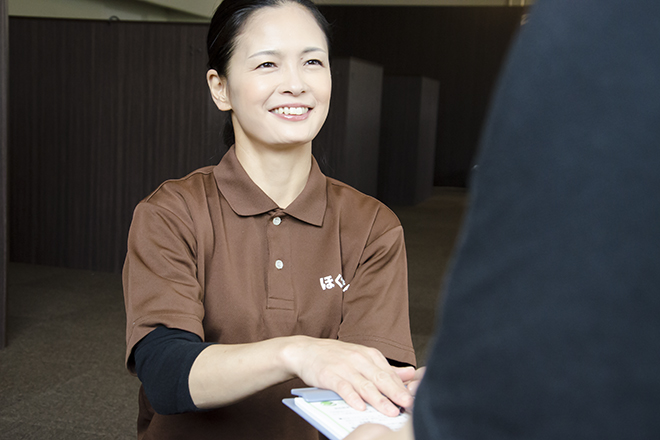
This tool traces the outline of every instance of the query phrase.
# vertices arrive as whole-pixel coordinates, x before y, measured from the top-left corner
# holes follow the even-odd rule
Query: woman
[[[396,405],[411,406],[413,397],[403,383],[413,380],[414,369],[389,366],[415,364],[408,319],[406,264],[402,229],[395,215],[381,203],[323,175],[311,154],[311,143],[327,117],[331,90],[327,22],[309,0],[224,0],[215,13],[208,36],[209,68],[207,78],[212,97],[220,110],[231,112],[233,145],[218,166],[199,169],[182,179],[165,182],[136,208],[129,236],[129,245],[124,270],[124,290],[127,312],[127,365],[141,380],[138,438],[317,438],[317,432],[281,403],[293,388],[308,385],[333,389],[355,408],[362,409],[367,402],[388,415],[399,414]]]

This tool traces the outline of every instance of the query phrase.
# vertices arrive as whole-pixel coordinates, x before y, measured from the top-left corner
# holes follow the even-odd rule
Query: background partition
[[[8,179],[7,154],[8,150],[7,143],[8,100],[7,96],[8,86],[8,37],[8,29],[7,0],[0,0],[0,349],[4,348],[6,343],[7,313],[7,278],[6,280],[8,238],[7,233],[7,185]]]
[[[333,58],[332,65],[333,90],[330,112],[326,123],[314,142],[314,153],[320,163],[321,168],[326,174],[348,184],[365,193],[375,197],[377,193],[378,183],[378,170],[381,97],[383,80],[383,67],[355,58]]]
[[[439,81],[441,85],[439,100],[434,179],[435,186],[465,186],[480,134],[492,87],[511,39],[519,27],[525,7],[418,7],[322,6],[321,9],[333,26],[333,53],[337,56],[352,56],[384,66],[384,76],[422,76]]]
[[[123,264],[128,227],[135,204],[168,178],[178,178],[201,166],[218,163],[222,155],[221,132],[224,116],[212,103],[205,83],[207,24],[111,22],[10,17],[9,22],[9,199],[10,260],[18,262],[118,272]],[[523,8],[471,7],[408,7],[322,6],[334,29],[333,53],[334,93],[329,119],[314,147],[325,150],[326,161],[319,157],[326,172],[373,196],[377,192],[382,76],[423,76],[440,82],[434,172],[434,185],[464,186],[491,89],[507,46],[519,23]]]
[[[11,261],[119,272],[125,254],[127,233],[134,206],[166,179],[180,177],[199,167],[217,163],[220,158],[220,137],[223,115],[210,100],[206,83],[205,25],[184,25],[12,18],[10,30],[12,43],[11,60],[12,67],[10,107],[11,183]]]
[[[379,167],[379,186],[378,197],[386,203],[392,205],[416,205],[431,196],[433,187],[439,89],[440,85],[438,81],[423,77],[385,76],[384,83],[382,114],[381,145]]]

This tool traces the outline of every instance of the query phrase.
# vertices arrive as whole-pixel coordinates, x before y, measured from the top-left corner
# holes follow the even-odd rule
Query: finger
[[[410,391],[411,395],[415,396],[421,382],[422,381],[416,380],[412,381],[407,385],[408,390]]]
[[[345,440],[374,440],[379,438],[392,432],[390,429],[383,425],[377,424],[363,424],[354,430],[349,436],[345,437]]]
[[[358,387],[358,391],[363,400],[368,403],[380,412],[388,416],[393,417],[399,415],[400,409],[387,397],[380,390],[373,382],[365,379]]]
[[[351,406],[359,410],[363,410],[365,402],[384,414],[392,417],[398,415],[400,410],[390,399],[398,393],[409,394],[402,382],[391,367],[386,362],[383,369],[374,364],[370,356],[364,356],[364,350],[360,353],[352,353],[348,361],[353,368],[341,372],[341,379],[336,382],[336,392]],[[403,403],[395,402],[399,405],[403,406],[409,403],[403,399]]]
[[[379,369],[369,362],[364,363],[357,359],[353,359],[356,361],[355,368],[351,370],[342,372],[343,376],[336,376],[332,387],[346,402],[350,406],[358,410],[362,410],[366,409],[366,402],[379,411],[389,416],[395,416],[399,414],[400,409],[390,401],[374,383],[374,378],[380,375],[381,379],[375,379],[379,381],[396,378],[392,371],[387,372]]]
[[[342,380],[337,383],[335,387],[329,389],[334,389],[337,394],[350,406],[355,409],[363,412],[366,408],[366,403],[362,398],[360,394],[353,386],[350,381]]]
[[[395,372],[403,382],[404,384],[411,381],[415,379],[417,373],[414,367],[410,366],[405,367],[392,367]]]
[[[369,348],[368,352],[377,369],[371,369],[372,373],[364,375],[373,382],[381,393],[397,405],[405,407],[412,405],[413,400],[412,395],[405,386],[404,379],[411,375],[414,378],[415,371],[413,367],[391,367],[381,352],[375,349]]]
[[[383,414],[394,417],[399,414],[399,406],[406,407],[412,405],[412,396],[396,373],[393,368],[386,364],[384,369],[382,369],[372,363],[368,362],[364,363],[354,362],[355,371],[346,378],[352,385],[359,394],[361,398]]]
[[[380,393],[386,397],[390,401],[397,405],[405,407],[411,406],[413,402],[413,398],[411,393],[405,386],[397,374],[390,367],[389,371],[384,371],[376,374],[372,379],[374,384]]]
[[[421,381],[424,375],[426,370],[426,366],[425,366],[417,369],[415,373],[415,378],[413,379]]]
[[[411,395],[415,396],[421,382],[424,376],[425,370],[426,372],[426,367],[421,367],[415,371],[414,377],[410,380],[404,382],[408,390],[410,391]]]

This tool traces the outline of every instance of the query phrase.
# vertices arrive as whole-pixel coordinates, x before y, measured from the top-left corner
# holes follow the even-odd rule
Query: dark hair
[[[211,22],[207,38],[208,68],[216,70],[220,76],[226,77],[228,65],[236,45],[236,40],[250,16],[259,9],[266,7],[274,7],[292,3],[298,4],[304,7],[310,12],[325,35],[328,46],[330,46],[330,25],[314,3],[309,0],[223,0],[216,10]],[[223,141],[229,148],[235,141],[231,115],[227,116],[223,132]]]

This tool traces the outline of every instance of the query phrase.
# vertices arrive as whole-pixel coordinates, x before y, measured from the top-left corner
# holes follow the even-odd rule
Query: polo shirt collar
[[[315,158],[312,155],[312,164],[308,180],[302,192],[284,211],[286,213],[300,220],[316,226],[322,226],[327,206],[327,181],[326,177],[321,171]]]
[[[219,189],[234,212],[240,216],[253,216],[279,209],[278,205],[259,188],[250,178],[236,157],[233,145],[224,156],[219,164],[214,168],[213,173]],[[312,156],[312,165],[307,183],[302,192],[283,212],[307,223],[317,226],[322,226],[327,204],[326,178],[321,171],[316,160]]]

